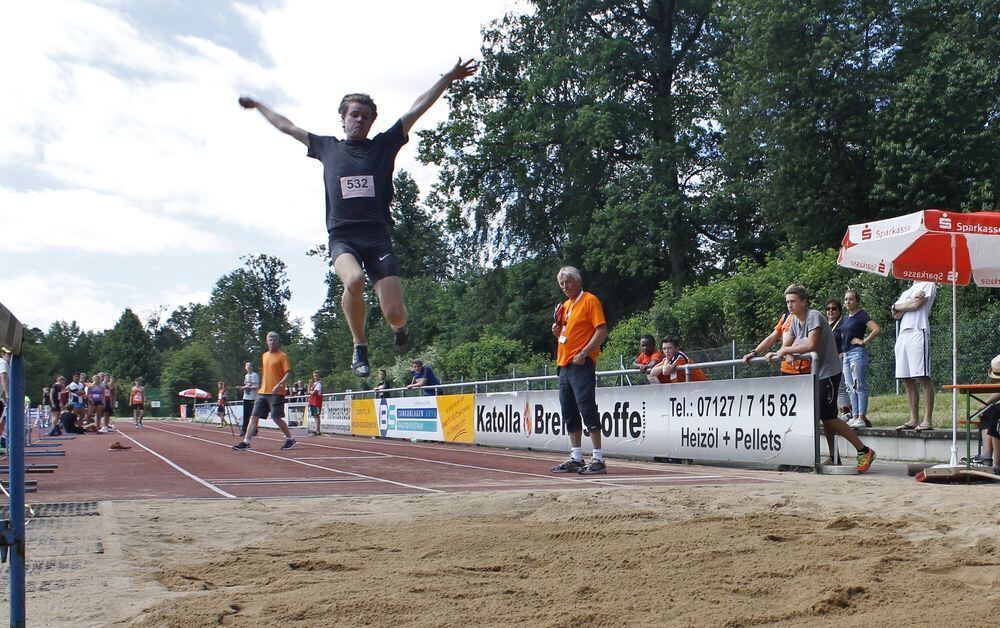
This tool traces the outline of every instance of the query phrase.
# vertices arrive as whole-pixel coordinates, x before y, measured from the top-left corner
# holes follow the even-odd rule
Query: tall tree
[[[405,170],[400,170],[393,179],[395,192],[391,211],[394,222],[391,232],[394,249],[399,261],[401,277],[406,278],[424,277],[435,280],[443,280],[450,275],[449,247],[442,226],[420,202],[418,185]]]
[[[244,363],[261,352],[267,331],[277,331],[286,343],[291,341],[292,327],[288,319],[286,305],[291,296],[284,262],[271,255],[244,256],[246,267],[234,270],[220,278],[213,288],[209,303],[203,315],[195,317],[195,336],[203,340],[217,362],[220,374],[228,381],[242,381]]]
[[[204,315],[206,308],[205,304],[193,303],[178,306],[164,322],[162,317],[166,309],[163,305],[146,320],[146,328],[152,336],[154,345],[159,352],[163,353],[180,349],[193,341],[198,317]]]
[[[882,127],[875,145],[877,180],[875,195],[886,213],[898,214],[928,207],[951,209],[991,209],[1000,205],[1000,31],[1000,3],[995,0],[917,0],[903,3],[900,44],[893,60],[894,81],[882,117]]]
[[[295,331],[289,320],[287,304],[291,296],[286,263],[277,257],[262,254],[245,256],[241,258],[250,274],[251,283],[259,310],[255,320],[258,332],[262,339],[269,331],[277,331],[286,343],[290,341]]]
[[[49,330],[41,341],[56,358],[55,371],[64,374],[68,377],[70,373],[91,370],[96,356],[96,348],[99,335],[94,332],[82,331],[76,321],[69,322],[61,321],[55,321],[50,326]]]
[[[151,338],[138,317],[130,308],[126,308],[113,328],[105,332],[99,347],[95,369],[113,374],[128,381],[140,376],[151,385],[158,381],[159,373],[159,356]]]
[[[44,334],[39,328],[24,328],[22,349],[24,360],[24,369],[25,392],[35,406],[42,402],[42,390],[53,383],[56,370],[57,358],[44,343]]]
[[[604,291],[616,302],[646,301],[663,276],[669,276],[678,293],[696,266],[702,244],[731,237],[731,216],[712,216],[713,205],[705,201],[705,174],[714,160],[718,134],[711,120],[715,117],[714,88],[718,31],[710,0],[535,0],[531,14],[507,16],[486,28],[483,69],[476,80],[455,86],[450,120],[422,136],[421,158],[442,165],[441,181],[431,199],[448,213],[450,227],[466,221],[476,237],[469,243],[487,257],[500,260],[555,256],[606,273]]]
[[[875,178],[872,141],[878,129],[877,116],[893,76],[891,70],[892,53],[898,37],[898,16],[893,0],[735,0],[723,2],[721,26],[726,35],[727,53],[722,57],[720,121],[726,133],[722,146],[731,178],[726,187],[759,207],[764,220],[782,236],[804,246],[837,244],[847,224],[872,217],[878,210],[869,197]]]

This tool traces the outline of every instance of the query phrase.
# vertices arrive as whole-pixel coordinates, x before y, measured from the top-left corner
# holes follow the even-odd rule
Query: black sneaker
[[[352,360],[352,370],[357,377],[367,377],[370,373],[370,369],[368,361],[368,349],[366,345],[355,345]]]
[[[606,474],[606,465],[604,461],[599,461],[593,460],[588,464],[577,471],[581,475],[591,475]]]
[[[293,448],[298,442],[294,439],[286,439],[282,445],[281,450],[287,450]]]
[[[394,332],[394,350],[397,355],[405,352],[409,348],[411,340],[405,327]]]
[[[551,468],[551,472],[556,473],[578,473],[585,466],[582,460],[580,461],[569,459],[556,466]]]
[[[239,451],[249,450],[251,445],[245,442],[246,441],[241,441],[232,447],[232,449]]]

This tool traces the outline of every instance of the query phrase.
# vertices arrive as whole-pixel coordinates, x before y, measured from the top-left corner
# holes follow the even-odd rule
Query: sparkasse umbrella
[[[208,392],[198,388],[190,388],[177,392],[178,396],[196,399],[211,399],[213,395]]]
[[[838,257],[838,265],[850,268],[906,280],[948,283],[952,285],[952,385],[957,384],[957,312],[955,294],[957,285],[968,285],[971,280],[981,287],[1000,288],[1000,212],[982,212],[966,213],[928,209],[898,217],[848,226]],[[950,465],[957,465],[957,391],[952,389],[952,425],[953,437]]]

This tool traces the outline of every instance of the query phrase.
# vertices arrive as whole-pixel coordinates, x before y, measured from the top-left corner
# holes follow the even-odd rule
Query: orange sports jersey
[[[561,310],[562,314],[559,322],[562,326],[561,336],[565,336],[565,342],[559,341],[557,355],[557,365],[564,366],[569,364],[574,356],[584,349],[593,336],[597,328],[607,324],[601,304],[598,298],[592,294],[584,290],[575,301],[567,299],[562,305]],[[596,348],[588,355],[596,364],[600,349]]]
[[[797,359],[790,362],[783,360],[780,361],[780,372],[787,374],[807,374],[811,372],[811,364],[810,360],[804,359]],[[775,331],[780,333],[783,337],[790,329],[792,318],[787,312],[783,313],[775,327]]]
[[[284,386],[279,390],[273,390],[276,384],[280,382],[287,372],[291,371],[290,361],[285,353],[280,350],[273,352],[270,351],[264,352],[262,356],[261,381],[258,391],[261,394],[274,394],[285,395]]]
[[[687,355],[679,350],[672,359],[668,358],[666,360],[668,364],[672,364],[676,367],[670,374],[657,376],[661,383],[679,383],[687,381],[707,381],[708,379],[703,370],[699,368],[690,369],[690,373],[686,373],[681,367],[693,363]]]
[[[139,404],[144,404],[144,389],[139,387],[134,386],[131,390],[130,401],[130,405]]]
[[[635,362],[639,364],[644,365],[652,363],[656,363],[660,362],[664,358],[663,354],[659,351],[654,351],[652,354],[647,356],[645,353],[641,353],[635,358]]]

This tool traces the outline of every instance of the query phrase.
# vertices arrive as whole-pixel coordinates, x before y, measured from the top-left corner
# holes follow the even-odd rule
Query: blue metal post
[[[24,627],[26,611],[25,602],[25,576],[26,554],[24,507],[25,503],[25,473],[24,468],[25,454],[24,377],[23,358],[19,355],[12,356],[9,377],[9,400],[7,412],[9,472],[10,489],[9,515],[11,523],[12,540],[10,556],[10,627]]]

